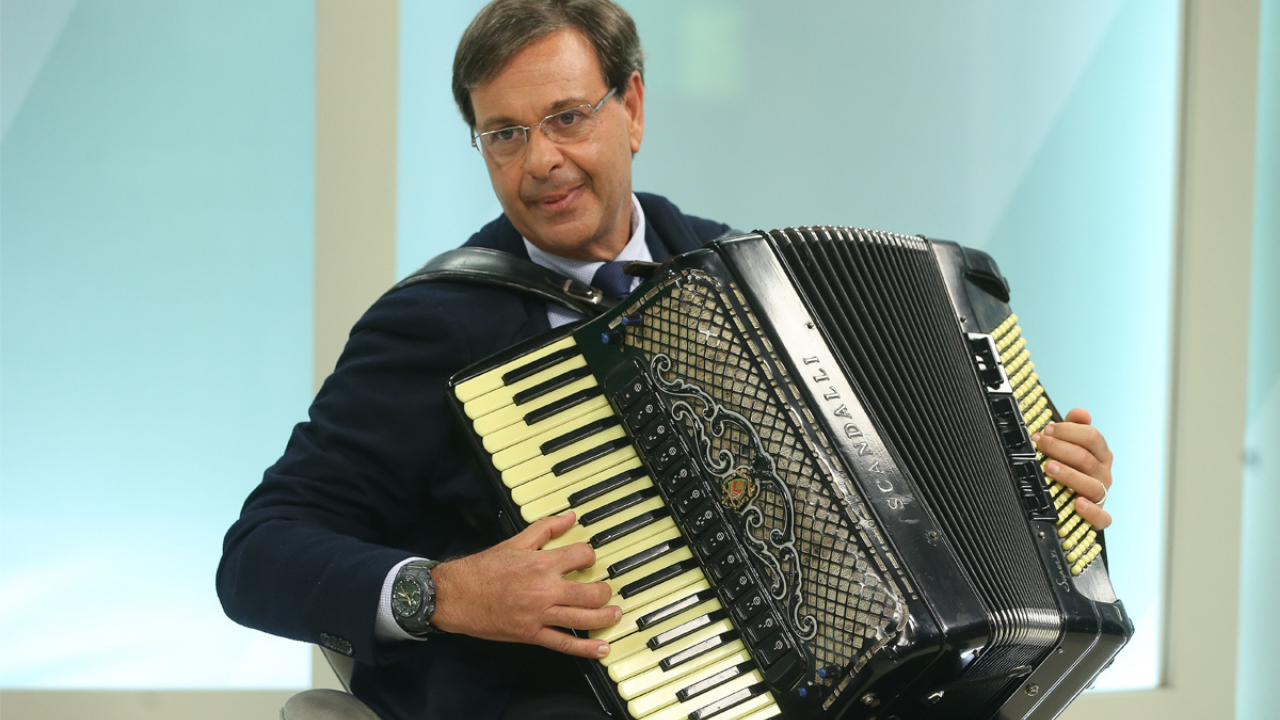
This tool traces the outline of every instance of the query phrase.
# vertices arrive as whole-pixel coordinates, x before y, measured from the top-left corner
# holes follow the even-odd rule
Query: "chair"
[[[280,715],[281,720],[380,720],[369,707],[350,693],[350,680],[354,664],[352,659],[325,648],[321,648],[326,660],[334,672],[345,691],[330,689],[315,689],[307,690],[292,696],[281,710]]]

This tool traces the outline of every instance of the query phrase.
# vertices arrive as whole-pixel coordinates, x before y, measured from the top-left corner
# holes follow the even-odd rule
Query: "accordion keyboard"
[[[991,332],[1026,426],[1028,434],[1040,432],[1050,422],[1056,419],[1036,372],[1015,314],[1011,314]],[[1077,576],[1101,554],[1102,546],[1098,540],[1098,534],[1074,509],[1075,492],[1046,476],[1047,490],[1058,516],[1055,524],[1063,551],[1073,576]],[[1043,464],[1046,460],[1037,452],[1037,459]]]
[[[581,582],[605,581],[614,590],[611,603],[622,607],[622,619],[613,626],[589,634],[612,644],[609,656],[602,661],[629,713],[638,720],[703,720],[765,720],[781,713],[740,633],[767,632],[749,624],[770,622],[769,616],[743,621],[743,609],[723,607],[628,435],[570,337],[459,384],[455,392],[525,522],[572,510],[578,518],[570,530],[546,544],[548,549],[585,541],[596,550],[596,564],[566,576]]]

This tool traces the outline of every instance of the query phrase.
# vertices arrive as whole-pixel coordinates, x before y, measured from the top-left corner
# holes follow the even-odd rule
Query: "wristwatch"
[[[405,564],[398,572],[391,592],[391,606],[394,617],[398,625],[409,634],[421,637],[429,634],[443,632],[431,625],[430,620],[435,611],[435,586],[430,573],[439,562],[427,560],[416,560]]]

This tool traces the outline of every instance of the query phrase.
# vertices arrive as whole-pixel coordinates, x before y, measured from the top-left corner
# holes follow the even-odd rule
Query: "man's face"
[[[556,144],[539,128],[530,129],[524,152],[505,162],[484,157],[496,196],[509,220],[524,237],[541,249],[565,257],[588,260],[613,260],[625,246],[630,236],[631,155],[639,150],[643,131],[643,87],[638,73],[632,75],[623,102],[612,98],[599,109],[595,130],[585,139],[569,144]],[[608,91],[594,48],[580,32],[568,28],[547,35],[524,46],[491,81],[470,91],[478,133],[515,125],[533,125],[556,111],[599,102]]]

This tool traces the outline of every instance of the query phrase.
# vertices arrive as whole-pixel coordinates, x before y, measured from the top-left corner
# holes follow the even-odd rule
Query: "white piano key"
[[[637,716],[637,720],[686,720],[690,714],[715,703],[727,696],[761,682],[762,678],[757,670],[734,679],[714,689],[683,702],[678,702],[664,707],[647,715]],[[756,709],[763,704],[754,698],[714,716],[716,720],[734,720]],[[757,697],[768,697],[766,694]]]
[[[580,355],[571,358],[509,385],[503,385],[463,403],[464,411],[471,420],[484,416],[501,408],[512,405],[516,394],[569,371],[586,365],[586,360]]]
[[[463,382],[456,386],[454,393],[461,401],[465,402],[503,386],[502,377],[508,372],[558,351],[577,346],[575,342],[571,336],[557,342],[538,349],[483,374]]]
[[[623,438],[626,434],[622,426],[615,426],[547,455],[535,457],[501,472],[502,480],[507,487],[513,488],[540,476],[551,473],[554,466],[562,461],[567,460],[609,441]]]
[[[621,473],[642,467],[641,461],[633,456],[633,458],[565,487],[543,493],[521,505],[521,513],[526,521],[531,522],[542,517],[558,514],[570,509],[581,515],[580,508],[571,508],[570,496]],[[522,488],[528,488],[526,494],[537,492],[542,488],[527,482]],[[644,475],[631,482],[650,479],[648,475]]]
[[[595,387],[594,378],[584,378],[565,387],[547,394],[525,405],[513,405],[493,412],[475,420],[473,424],[487,451],[492,454],[530,437],[546,428],[608,405],[607,399],[602,395],[588,398],[560,412],[542,419],[530,425],[525,420],[525,416],[561,400],[570,395]]]
[[[560,422],[543,427],[540,432],[520,442],[494,453],[491,458],[494,465],[501,472],[530,459],[543,457],[542,446],[549,441],[554,440],[592,423],[617,416],[607,402],[586,413],[575,416],[571,414],[557,418]]]
[[[703,668],[722,660],[729,659],[736,663],[751,660],[750,656],[741,640],[733,640],[669,670],[664,670],[656,665],[644,671],[620,681],[617,686],[619,694],[624,700],[630,700],[669,684],[680,682],[691,683],[704,676]]]
[[[720,602],[713,599],[695,606],[669,619],[643,630],[638,631],[611,643],[611,650],[608,656],[601,661],[607,666],[612,665],[620,659],[635,652],[648,649],[646,643],[654,636],[677,627],[684,623],[704,616],[721,608]]]
[[[710,638],[733,630],[731,622],[726,619],[711,624],[657,651],[641,652],[635,653],[614,663],[609,668],[609,676],[616,681],[621,681],[657,666],[662,659],[668,657]]]
[[[628,702],[628,711],[635,717],[643,717],[669,705],[679,702],[677,695],[679,691],[722,672],[729,671],[749,660],[738,660],[739,655],[733,655],[708,664],[690,676],[681,678],[677,681],[669,682],[653,691]],[[684,701],[696,705],[698,698],[706,697],[718,688],[708,688],[708,690]],[[749,674],[749,672],[725,680],[722,685]]]

